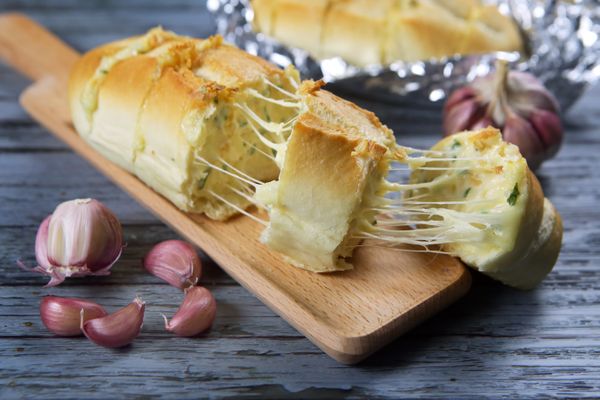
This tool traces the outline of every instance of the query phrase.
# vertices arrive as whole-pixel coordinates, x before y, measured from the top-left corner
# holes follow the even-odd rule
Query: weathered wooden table
[[[566,142],[558,156],[538,170],[544,189],[564,217],[565,233],[562,254],[555,269],[536,291],[524,292],[512,290],[475,274],[472,291],[456,304],[357,366],[344,366],[333,361],[222,272],[215,264],[205,258],[203,284],[211,289],[219,302],[219,313],[213,329],[202,338],[179,339],[164,331],[161,313],[172,315],[178,306],[181,294],[141,270],[140,258],[156,242],[177,236],[34,122],[21,109],[16,98],[29,82],[0,64],[0,398],[48,398],[171,397],[176,398],[221,397],[265,398],[278,397],[311,398],[481,397],[539,397],[543,396],[600,397],[600,179],[594,175],[600,167],[600,87],[592,88],[566,116]],[[59,202],[78,197],[98,197],[117,213],[123,223],[128,248],[109,278],[74,279],[55,289],[43,289],[45,278],[18,270],[16,259],[34,265],[33,243],[38,224]],[[156,24],[190,35],[206,36],[215,30],[202,0],[165,2],[127,1],[96,2],[27,0],[1,2],[0,11],[18,10],[27,13],[81,51],[116,38],[136,34]],[[47,332],[38,318],[38,303],[44,293],[94,299],[113,311],[139,294],[149,305],[142,334],[130,348],[115,351],[94,346],[84,338],[61,339]],[[439,110],[435,107],[404,108],[362,102],[394,129],[403,143],[413,146],[429,146],[439,137]]]

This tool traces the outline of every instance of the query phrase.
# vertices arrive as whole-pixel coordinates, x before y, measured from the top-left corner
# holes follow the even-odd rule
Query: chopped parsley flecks
[[[452,146],[451,144],[451,149],[454,149],[452,150],[459,148],[461,145],[460,141],[459,141],[456,139],[454,139]]]
[[[464,192],[463,197],[466,198],[469,194],[472,188],[470,187],[468,187]]]
[[[507,199],[507,203],[512,206],[513,206],[516,204],[518,197],[520,193],[518,188],[518,184],[515,184],[515,185],[511,193]]]
[[[198,185],[199,189],[203,189],[205,185],[209,175],[212,170],[213,169],[209,169],[204,176],[199,180]]]

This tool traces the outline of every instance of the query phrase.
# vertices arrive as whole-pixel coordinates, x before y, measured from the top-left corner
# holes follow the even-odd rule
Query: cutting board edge
[[[453,282],[426,300],[422,301],[375,330],[366,334],[352,337],[339,336],[339,349],[319,345],[312,338],[311,341],[316,344],[326,353],[338,362],[349,365],[357,364],[400,337],[405,333],[421,323],[437,314],[453,304],[467,293],[471,287],[472,279],[471,272],[463,265],[461,272]],[[306,335],[301,328],[293,326]],[[351,351],[357,349],[359,351]]]

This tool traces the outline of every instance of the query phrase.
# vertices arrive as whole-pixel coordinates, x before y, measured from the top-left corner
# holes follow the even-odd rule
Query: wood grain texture
[[[105,159],[83,141],[71,126],[66,94],[65,75],[61,58],[53,58],[54,54],[70,54],[67,46],[54,39],[44,38],[44,31],[20,14],[0,15],[0,23],[15,29],[23,41],[28,30],[34,30],[32,40],[41,36],[46,45],[35,54],[20,55],[17,43],[1,43],[11,49],[3,55],[15,60],[11,65],[21,67],[23,57],[30,57],[26,72],[29,76],[39,79],[24,91],[20,102],[31,115],[130,195],[190,241],[203,249],[234,278],[332,357],[343,363],[356,363],[462,296],[470,287],[470,275],[459,261],[450,257],[406,252],[390,249],[363,247],[354,253],[354,271],[332,274],[316,274],[291,267],[277,254],[270,251],[258,241],[262,226],[248,218],[238,217],[225,223],[212,221],[202,216],[185,214],[133,176]],[[54,59],[53,64],[36,63],[38,59]],[[12,37],[10,30],[5,30],[6,36]],[[44,75],[44,71],[48,71],[55,75]]]
[[[547,194],[565,218],[564,246],[556,268],[534,292],[515,291],[474,273],[472,290],[457,303],[356,366],[343,366],[333,361],[203,256],[205,272],[202,282],[214,292],[221,306],[215,326],[207,336],[195,339],[179,339],[160,331],[160,318],[152,309],[169,314],[179,305],[179,292],[140,272],[139,258],[156,242],[178,236],[27,116],[16,100],[29,81],[0,63],[0,398],[54,398],[59,399],[145,397],[178,398],[374,398],[600,398],[600,207],[600,178],[596,172],[600,163],[599,109],[600,87],[593,87],[565,117],[566,141],[556,158],[544,164],[538,173]],[[34,234],[38,224],[59,202],[92,193],[115,211],[123,222],[129,249],[110,276],[72,280],[57,289],[43,290],[44,278],[18,270],[13,262],[20,257],[32,265]],[[74,0],[8,0],[0,3],[0,10],[25,11],[79,50],[142,31],[163,19],[166,27],[192,35],[205,37],[214,29],[201,1],[179,0],[171,2],[123,1],[82,2]],[[40,296],[47,294],[90,297],[114,311],[138,292],[159,309],[150,308],[142,335],[129,350],[113,351],[92,346],[84,339],[59,339],[44,331],[35,312]],[[440,129],[439,110],[435,105],[384,104],[355,99],[381,117],[407,146],[426,147],[438,140]]]

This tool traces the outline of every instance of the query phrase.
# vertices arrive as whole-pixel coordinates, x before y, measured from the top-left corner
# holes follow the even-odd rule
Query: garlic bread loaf
[[[510,18],[500,13],[496,6],[484,4],[479,0],[310,0],[252,0],[251,5],[254,12],[253,29],[276,39],[285,45],[306,49],[314,58],[323,59],[338,56],[355,65],[362,66],[373,64],[389,64],[395,61],[414,61],[440,58],[457,54],[473,54],[497,51],[523,51],[523,43],[516,23]]]
[[[236,168],[254,179],[269,181],[279,174],[270,150],[255,133],[256,128],[248,123],[248,114],[253,113],[274,124],[288,122],[296,113],[294,109],[276,104],[289,91],[294,91],[300,78],[293,67],[283,71],[263,60],[224,43],[218,36],[204,40],[185,37],[155,27],[143,36],[110,43],[85,54],[74,67],[69,82],[69,99],[74,125],[81,136],[106,157],[137,176],[184,211],[203,213],[214,219],[226,219],[249,205],[248,200],[236,195],[231,188],[246,190],[248,184],[232,178],[226,173],[227,168]],[[206,162],[223,167],[225,173],[209,167]]]

